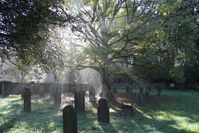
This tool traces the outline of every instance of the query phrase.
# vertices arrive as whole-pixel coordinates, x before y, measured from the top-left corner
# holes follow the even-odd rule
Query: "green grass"
[[[164,91],[161,97],[152,97],[148,102],[146,106],[138,109],[133,117],[126,119],[121,118],[118,111],[119,109],[115,107],[111,107],[111,124],[99,124],[96,119],[96,113],[92,112],[92,108],[88,108],[86,112],[78,115],[78,128],[80,133],[117,133],[146,133],[150,132],[161,133],[199,133],[199,92],[190,92],[168,91]],[[32,113],[25,113],[22,111],[23,107],[23,102],[19,96],[11,96],[7,98],[0,97],[0,133],[40,133],[62,133],[62,106],[60,109],[56,109],[52,104],[45,103],[41,100],[36,99],[32,100]]]

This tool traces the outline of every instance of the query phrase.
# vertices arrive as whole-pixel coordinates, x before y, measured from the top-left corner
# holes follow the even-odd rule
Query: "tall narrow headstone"
[[[60,106],[61,102],[61,88],[58,87],[54,89],[54,103],[56,106]]]
[[[54,103],[54,105],[59,107],[61,103],[61,88],[59,84],[58,83],[54,83],[50,85],[50,88],[51,92],[50,93],[52,94],[50,94],[53,99]]]
[[[31,90],[29,88],[25,88],[24,91],[24,96],[23,94],[24,98],[24,110],[23,108],[24,112],[31,112]]]
[[[136,99],[135,100],[137,105],[140,106],[144,106],[144,104],[145,104],[143,95],[139,93],[139,94],[136,95]]]
[[[126,86],[126,93],[129,93],[130,91],[130,90],[129,86]]]
[[[97,118],[98,122],[106,123],[110,123],[110,117],[108,104],[106,99],[105,98],[101,98],[98,102],[97,114]]]
[[[75,92],[75,107],[76,111],[80,113],[85,112],[85,96],[84,91],[79,91]]]
[[[75,133],[79,132],[77,130],[77,117],[76,112],[73,106],[71,105],[67,105],[63,110],[63,133]]]

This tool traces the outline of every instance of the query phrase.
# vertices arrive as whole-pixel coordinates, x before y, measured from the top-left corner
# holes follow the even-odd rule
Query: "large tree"
[[[62,1],[45,1],[33,0],[19,1],[5,0],[0,2],[0,45],[2,58],[13,56],[19,58],[23,64],[41,64],[40,67],[56,72],[62,66],[67,64],[67,67],[80,69],[88,67],[92,68],[98,71],[101,75],[104,87],[103,92],[107,98],[112,99],[112,94],[110,88],[110,75],[113,71],[114,65],[131,64],[133,69],[137,69],[137,75],[146,68],[157,72],[156,77],[161,74],[163,78],[172,69],[175,69],[175,62],[178,61],[183,67],[183,62],[186,57],[187,61],[191,53],[193,39],[196,35],[197,25],[193,22],[197,17],[198,9],[197,0],[186,1],[172,0],[159,1],[141,0],[96,0],[92,1],[88,0],[80,2],[78,7],[70,6],[74,3],[59,3]],[[49,38],[51,35],[49,31],[55,26],[59,25],[63,28],[69,26],[74,34],[83,38],[87,44],[83,46],[84,50],[83,55],[75,54],[75,58],[71,58],[68,63],[64,63],[63,49],[52,44]],[[150,78],[151,72],[141,78]],[[160,68],[165,67],[166,74]],[[193,9],[196,15],[191,15]],[[191,45],[186,44],[191,43]]]
[[[156,8],[158,3],[150,1],[142,1],[118,0],[114,1],[110,0],[98,0],[94,1],[90,1],[86,3],[82,3],[82,7],[75,14],[75,21],[70,23],[71,29],[75,34],[84,38],[88,45],[85,49],[86,58],[75,67],[82,68],[89,67],[94,69],[98,71],[101,75],[102,80],[103,84],[103,94],[109,99],[113,98],[112,97],[110,81],[110,76],[112,68],[115,64],[122,64],[126,63],[125,61],[134,56],[133,50],[136,48],[133,46],[140,46],[144,43],[148,41],[147,38],[142,38],[148,34],[147,33],[157,28],[153,24],[157,18]]]

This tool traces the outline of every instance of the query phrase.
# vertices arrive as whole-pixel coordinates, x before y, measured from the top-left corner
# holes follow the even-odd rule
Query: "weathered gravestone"
[[[147,88],[145,91],[144,96],[147,98],[149,98],[150,94],[150,88]]]
[[[120,116],[124,118],[128,118],[134,115],[133,112],[134,112],[133,107],[134,106],[128,105],[123,105],[121,106],[122,110],[120,113]]]
[[[31,112],[31,90],[29,88],[25,88],[24,91],[24,96],[23,94],[24,98],[24,110],[23,108],[24,112]]]
[[[108,104],[106,99],[105,98],[101,98],[98,102],[97,114],[97,118],[98,122],[106,123],[110,123],[110,117]]]
[[[79,132],[77,130],[77,117],[76,112],[73,106],[71,105],[67,105],[63,110],[63,133],[75,133]]]
[[[56,106],[60,106],[61,102],[61,88],[58,87],[54,89],[54,94],[53,92],[54,96],[53,94],[54,98],[54,103]]]
[[[59,84],[55,83],[52,83],[49,85],[50,87],[49,86],[50,90],[50,95],[53,100],[55,106],[59,107],[61,103],[61,86]]]
[[[129,93],[130,89],[127,85],[126,89],[126,93]]]
[[[132,93],[132,88],[130,84],[126,86],[126,93]]]
[[[145,102],[144,100],[144,96],[143,95],[139,93],[138,95],[137,93],[135,99],[136,105],[140,106],[144,106]]]
[[[80,113],[85,112],[85,95],[84,91],[79,91],[75,92],[75,107],[76,111]]]

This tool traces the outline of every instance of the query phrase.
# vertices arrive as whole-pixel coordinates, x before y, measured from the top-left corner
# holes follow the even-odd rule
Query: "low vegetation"
[[[87,107],[86,113],[80,114],[78,116],[78,128],[79,132],[84,133],[95,132],[114,133],[118,132],[119,133],[128,133],[136,132],[140,133],[151,132],[155,132],[159,133],[162,132],[169,133],[167,132],[180,133],[198,133],[199,129],[199,93],[195,92],[163,91],[162,96],[158,97],[153,95],[144,107],[141,107],[136,109],[134,116],[126,119],[120,117],[120,109],[112,105],[110,109],[111,115],[111,124],[99,124],[97,121],[96,108],[91,106]],[[6,98],[0,98],[0,132],[7,133],[18,133],[22,132],[27,133],[48,133],[46,132],[61,133],[62,131],[62,109],[64,105],[57,110],[52,104],[43,102],[43,100],[34,98],[32,101],[32,113],[25,113],[22,111],[23,107],[23,102],[20,96],[10,96]]]

